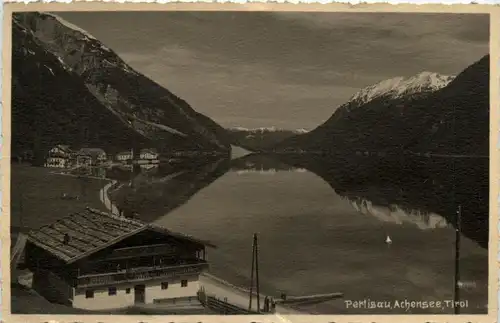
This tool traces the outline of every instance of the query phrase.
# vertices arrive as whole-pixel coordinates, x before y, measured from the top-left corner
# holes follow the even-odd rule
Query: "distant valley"
[[[250,129],[239,127],[225,129],[232,144],[254,152],[267,151],[284,140],[297,135],[307,133],[308,131],[304,129],[291,129],[293,130],[274,128],[276,127]]]

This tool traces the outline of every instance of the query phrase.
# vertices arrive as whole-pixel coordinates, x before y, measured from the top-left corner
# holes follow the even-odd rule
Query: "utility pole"
[[[255,261],[255,238],[254,238],[252,246],[252,256],[251,275],[251,281],[249,299],[249,312],[252,308],[253,290],[253,284],[254,286],[253,280],[254,282]]]
[[[255,255],[255,260],[256,278],[256,282],[257,302],[257,311],[259,314],[261,309],[260,304],[260,293],[259,274],[259,270],[258,263],[259,265],[258,252],[258,246],[257,233],[254,234]]]
[[[250,289],[249,310],[252,310],[253,289],[254,283],[254,271],[255,273],[256,286],[257,300],[257,312],[260,313],[260,287],[259,280],[258,257],[258,246],[257,233],[254,233],[253,237],[252,260],[251,283]]]
[[[455,269],[454,292],[454,314],[460,314],[459,299],[460,301],[460,246],[461,224],[461,206],[459,204],[456,212],[455,223]],[[457,107],[453,106],[453,121],[454,143],[454,149],[453,153],[456,154],[458,153],[457,147],[456,132],[456,108]],[[456,180],[455,175],[456,169],[455,158],[453,158],[453,199],[456,206]]]
[[[460,314],[460,309],[459,305],[460,297],[460,247],[461,223],[461,206],[459,205],[456,212],[455,235],[455,269],[454,300],[455,304],[454,308],[455,314]]]

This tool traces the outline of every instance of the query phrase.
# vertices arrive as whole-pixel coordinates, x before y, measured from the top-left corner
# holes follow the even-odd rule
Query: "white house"
[[[92,166],[101,164],[107,160],[107,155],[105,151],[103,149],[99,148],[81,148],[76,154],[76,161],[78,166]]]
[[[57,145],[50,150],[49,151],[49,155],[60,155],[66,157],[70,157],[71,151],[69,145]]]
[[[92,310],[115,309],[170,300],[196,299],[200,287],[199,274],[209,268],[206,259],[206,246],[215,247],[210,243],[168,230],[157,225],[98,211],[89,207],[54,223],[29,233],[25,251],[26,266],[34,273],[32,287],[41,295],[53,303],[61,303],[77,308]],[[85,234],[80,230],[85,224]]]
[[[46,167],[65,168],[69,167],[70,166],[70,162],[68,158],[58,157],[49,157],[51,156],[47,157],[44,166]]]
[[[158,158],[158,154],[156,150],[154,149],[141,149],[140,152],[139,156],[141,160],[157,160]]]
[[[44,165],[46,167],[66,168],[70,166],[71,162],[70,163],[71,151],[68,145],[57,145],[49,150]]]
[[[115,157],[117,161],[126,162],[133,159],[133,152],[131,151],[122,151],[124,152],[119,152]]]

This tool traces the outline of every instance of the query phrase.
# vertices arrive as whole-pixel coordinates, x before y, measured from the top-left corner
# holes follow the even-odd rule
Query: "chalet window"
[[[161,285],[161,289],[163,290],[168,289],[169,283],[167,282],[162,282]]]
[[[131,290],[130,288],[126,288],[126,294],[130,294]]]
[[[181,287],[187,287],[188,283],[188,281],[186,280],[181,280]]]
[[[86,298],[94,298],[94,291],[92,290],[86,290],[86,295],[85,293]]]
[[[117,288],[115,287],[109,287],[108,291],[108,295],[110,296],[118,294],[117,293]]]

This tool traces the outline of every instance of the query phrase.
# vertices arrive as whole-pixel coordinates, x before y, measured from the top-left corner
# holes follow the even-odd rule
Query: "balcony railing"
[[[169,279],[191,274],[198,274],[207,269],[208,269],[208,263],[204,262],[199,262],[199,263],[171,266],[166,266],[144,267],[125,270],[117,272],[113,272],[96,274],[79,276],[76,283],[78,287],[86,287],[103,285],[107,285],[115,283],[145,281],[158,278],[169,278]]]

